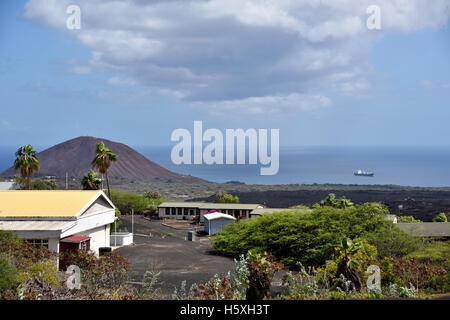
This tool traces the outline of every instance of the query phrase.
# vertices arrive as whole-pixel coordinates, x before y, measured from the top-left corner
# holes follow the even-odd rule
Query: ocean
[[[280,147],[279,173],[271,176],[260,176],[260,165],[174,165],[170,159],[171,147],[140,147],[133,148],[149,159],[170,170],[178,173],[187,174],[211,181],[218,182],[238,181],[250,184],[357,184],[365,185],[380,184],[392,184],[406,186],[439,187],[450,187],[450,148],[434,147],[291,147]],[[14,148],[0,147],[0,172],[11,166],[14,159]],[[352,172],[359,170],[374,172],[374,177],[355,177]],[[37,148],[39,152],[44,148]]]
[[[260,165],[176,165],[172,163],[170,158],[171,148],[149,148],[141,147],[136,149],[151,160],[170,170],[180,173],[188,174],[208,180],[217,182],[240,181],[249,184],[359,184],[367,185],[374,184],[391,184],[407,186],[439,187],[450,186],[450,148],[424,147],[420,148],[404,147],[280,147],[279,173],[272,176],[260,176]],[[359,169],[374,172],[374,177],[357,177],[352,174]]]

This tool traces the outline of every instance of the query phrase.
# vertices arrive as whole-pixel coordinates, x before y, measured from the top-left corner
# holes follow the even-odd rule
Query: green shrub
[[[9,245],[13,246],[15,245],[19,245],[23,242],[18,237],[10,232],[8,232],[0,230],[0,244],[4,246],[2,247],[5,248]]]
[[[430,260],[421,260],[413,258],[398,257],[394,257],[389,259],[393,266],[393,273],[400,278],[403,286],[413,284],[416,289],[425,290],[429,292],[446,292],[449,287],[449,277],[448,275],[449,265],[438,262],[434,262]]]
[[[135,214],[141,214],[145,211],[149,209],[153,206],[158,205],[162,202],[162,199],[152,199],[145,195],[138,194],[134,193],[128,193],[120,191],[111,191],[111,199],[114,204],[117,208],[123,214],[131,214],[133,209]]]
[[[367,269],[370,265],[378,263],[377,259],[378,253],[376,247],[368,243],[367,240],[360,238],[355,238],[351,245],[354,251],[350,250],[346,252],[340,247],[336,248],[336,253],[332,256],[332,260],[328,261],[325,265],[317,269],[317,279],[321,284],[326,285],[332,283],[336,275],[339,263],[344,256],[347,256],[349,260],[348,264],[351,269],[358,273],[362,284],[365,284],[368,276],[366,272]]]
[[[367,234],[366,237],[368,241],[376,246],[380,257],[404,256],[420,248],[421,244],[421,239],[411,236],[407,234],[401,230],[391,223],[392,224],[388,224],[383,228],[379,228],[371,233]]]
[[[450,242],[438,241],[433,241],[423,245],[420,249],[416,250],[406,256],[409,258],[416,258],[420,260],[425,260],[438,261],[450,264]]]
[[[398,216],[397,218],[397,222],[400,223],[419,223],[423,222],[421,220],[417,220],[412,216]]]
[[[17,279],[20,283],[24,283],[28,281],[33,280],[37,277],[45,283],[50,285],[56,288],[60,286],[57,275],[58,269],[55,260],[42,260],[35,263],[28,261],[28,263],[22,267],[20,271],[18,272]]]
[[[28,243],[23,241],[13,234],[8,232],[0,231],[0,252],[2,253],[0,259],[0,289],[5,290],[6,298],[13,299],[18,299],[17,294],[16,285],[22,285],[31,280],[39,278],[43,285],[53,286],[58,284],[56,276],[56,267],[55,254],[51,252],[45,247],[36,247]],[[22,298],[35,298],[38,296],[26,293]]]
[[[11,263],[6,255],[0,255],[0,292],[12,288],[17,282],[17,268]],[[1,298],[1,293],[0,296]]]
[[[394,266],[388,257],[384,257],[379,263],[381,276],[381,286],[384,288],[388,288],[392,289],[397,287],[401,285],[402,283],[402,279],[397,275],[395,271]]]
[[[440,214],[436,216],[436,217],[431,220],[434,222],[448,222],[448,221],[447,217],[445,213],[440,213]]]
[[[6,254],[14,259],[14,265],[19,269],[26,268],[24,267],[30,263],[28,262],[36,263],[42,260],[49,260],[55,258],[55,254],[44,247],[36,247],[28,243],[23,241],[16,236],[9,232],[1,231],[0,229],[0,252]]]
[[[91,252],[81,250],[77,252],[65,255],[61,253],[61,259],[64,259],[68,265],[74,264],[81,269],[82,280],[81,293],[91,299],[124,299],[132,297],[132,290],[127,285],[129,278],[128,272],[130,268],[130,262],[122,256],[114,252],[103,256],[97,257]]]
[[[331,291],[328,297],[331,300],[344,300],[348,298],[348,294],[346,292],[342,291]]]
[[[374,203],[369,203],[351,208],[341,209],[325,206],[300,215],[294,212],[280,212],[269,214],[253,219],[240,221],[226,226],[221,233],[217,234],[212,240],[213,248],[219,253],[236,257],[240,254],[244,254],[251,250],[258,250],[272,253],[285,264],[294,265],[299,261],[304,265],[320,266],[330,259],[344,236],[351,239],[360,238],[367,238],[369,243],[376,246],[380,255],[388,253],[408,253],[416,248],[417,241],[400,230],[391,222],[386,220],[386,214],[390,212],[382,205]]]
[[[319,296],[319,286],[320,282],[317,280],[317,276],[314,268],[310,268],[307,271],[306,268],[299,264],[300,269],[297,275],[295,275],[290,271],[285,274],[282,279],[282,284],[286,286],[286,294],[279,297],[282,299],[288,299],[299,300],[315,298]]]
[[[408,298],[414,297],[417,293],[416,292],[416,287],[415,289],[413,285],[410,285],[410,287],[400,287],[398,291],[398,293],[399,297]]]

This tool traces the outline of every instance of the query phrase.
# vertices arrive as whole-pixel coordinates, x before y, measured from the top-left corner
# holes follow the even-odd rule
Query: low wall
[[[421,223],[398,223],[396,224],[400,229],[409,234],[413,236],[424,237],[450,237],[450,222],[423,222]]]
[[[113,246],[125,246],[129,245],[133,243],[133,234],[131,233],[122,232],[118,232],[116,233],[111,233],[110,238],[110,245]]]

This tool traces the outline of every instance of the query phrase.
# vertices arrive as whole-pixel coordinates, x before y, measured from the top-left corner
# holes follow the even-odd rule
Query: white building
[[[92,251],[98,255],[100,247],[110,247],[110,224],[115,221],[115,206],[102,191],[13,191],[0,191],[0,230],[9,231],[15,234],[19,237],[36,245],[41,245],[57,253],[83,249]]]
[[[204,231],[210,235],[214,235],[222,230],[225,225],[232,223],[237,219],[230,215],[217,212],[213,212],[215,213],[211,213],[204,215]]]
[[[159,217],[166,218],[173,218],[181,220],[192,220],[194,216],[200,216],[200,221],[203,221],[203,218],[206,213],[211,210],[216,210],[222,213],[230,215],[236,218],[250,218],[250,212],[258,208],[263,208],[263,206],[259,204],[212,203],[204,202],[164,202],[158,206]]]
[[[12,190],[13,188],[14,182],[12,181],[0,181],[0,190]]]

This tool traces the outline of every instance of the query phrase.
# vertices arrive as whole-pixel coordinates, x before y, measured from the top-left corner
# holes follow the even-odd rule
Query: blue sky
[[[160,2],[127,1],[108,5],[108,1],[7,1],[0,3],[0,146],[16,146],[28,143],[39,146],[48,146],[82,135],[102,137],[136,146],[171,145],[170,134],[176,128],[192,129],[194,120],[202,120],[205,128],[280,128],[280,144],[284,146],[307,145],[363,145],[450,146],[450,48],[449,11],[445,1],[435,1],[436,8],[428,8],[426,1],[411,1],[410,7],[402,9],[402,3],[378,1],[381,9],[382,30],[366,30],[364,5],[355,0],[342,8],[329,4],[318,8],[315,1],[278,1],[261,8],[261,2],[212,1]],[[67,5],[74,3],[81,7],[82,30],[68,30],[65,26]]]

